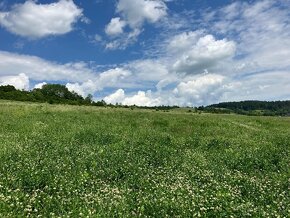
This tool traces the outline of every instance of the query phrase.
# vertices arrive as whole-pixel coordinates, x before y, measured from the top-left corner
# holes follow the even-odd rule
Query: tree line
[[[0,99],[11,100],[21,101],[42,102],[46,102],[52,104],[59,104],[82,105],[87,105],[104,106],[107,104],[103,101],[94,102],[92,98],[93,96],[89,94],[85,99],[80,95],[73,91],[69,91],[67,87],[63,85],[57,84],[45,84],[41,88],[37,88],[30,91],[21,90],[17,90],[14,86],[8,85],[0,86]]]
[[[214,113],[234,113],[248,115],[253,115],[274,116],[290,116],[290,102],[289,100],[285,101],[257,101],[253,100],[251,101],[229,102],[225,102],[211,105],[204,107],[203,106],[198,108],[198,110]]]

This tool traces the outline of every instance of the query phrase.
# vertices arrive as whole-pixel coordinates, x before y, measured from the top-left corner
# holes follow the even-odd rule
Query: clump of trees
[[[87,105],[104,106],[107,104],[103,101],[93,102],[93,97],[90,93],[85,99],[74,91],[69,91],[66,86],[58,84],[45,84],[40,88],[34,89],[30,91],[21,90],[17,90],[14,86],[10,85],[0,86],[0,99],[22,101],[43,102],[47,102],[51,104],[60,104],[81,105]]]

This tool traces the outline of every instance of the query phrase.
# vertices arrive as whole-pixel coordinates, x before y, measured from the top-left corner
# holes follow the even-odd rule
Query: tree
[[[56,84],[45,84],[45,86],[44,84],[40,90],[43,94],[43,95],[53,97],[57,97],[64,98],[68,91],[69,93],[69,91],[64,85]]]
[[[16,90],[16,88],[14,86],[10,85],[3,85],[5,86],[0,86],[0,91],[7,92],[17,91]]]
[[[46,98],[47,99],[58,101],[70,100],[71,101],[80,101],[80,102],[84,101],[83,97],[74,92],[70,92],[66,86],[65,85],[55,84],[44,84],[40,90],[40,91]]]
[[[85,98],[84,102],[85,100],[85,103],[90,104],[93,102],[93,95],[91,94],[87,94],[89,95]]]

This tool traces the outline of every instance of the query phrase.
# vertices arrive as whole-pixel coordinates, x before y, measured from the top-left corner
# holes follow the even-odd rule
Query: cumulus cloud
[[[0,72],[1,84],[13,83],[20,89],[29,89],[29,79],[36,81],[49,81],[54,82],[63,81],[67,81],[67,86],[69,90],[74,91],[85,97],[88,94],[93,94],[97,91],[104,89],[106,87],[116,87],[128,78],[132,74],[129,70],[121,68],[115,68],[107,70],[103,72],[96,72],[93,67],[89,66],[89,64],[82,62],[75,62],[63,64],[48,61],[35,56],[23,55],[8,52],[0,51]],[[38,88],[46,83],[41,82],[34,87]],[[17,83],[18,79],[20,83]]]
[[[175,49],[181,51],[184,49],[182,56],[174,63],[173,68],[176,72],[182,73],[193,74],[201,73],[205,70],[212,68],[220,62],[228,58],[233,57],[236,47],[234,41],[229,41],[225,39],[220,40],[216,40],[213,35],[207,35],[200,38],[194,40],[194,37],[187,35],[185,38],[183,33],[181,37],[177,37],[176,41],[180,41],[180,38],[183,38],[185,42],[179,44],[175,42],[172,42],[171,49]],[[188,40],[186,43],[186,39]]]
[[[167,7],[163,0],[119,0],[118,4],[117,5],[117,12],[121,14],[131,27],[134,28],[138,27],[144,23],[146,21],[151,23],[155,23],[163,17],[167,15]]]
[[[136,78],[137,76],[139,80],[144,81],[159,81],[163,79],[165,78],[163,77],[168,77],[170,76],[166,65],[163,63],[157,60],[147,59],[143,60],[139,60],[131,62],[127,66],[131,71],[136,72]]]
[[[84,97],[85,97],[89,94],[94,94],[99,88],[95,82],[91,80],[87,80],[89,81],[84,82],[80,84],[81,83],[67,83],[66,86],[67,87],[69,91],[73,91]]]
[[[10,76],[0,76],[0,86],[5,85],[13,85],[16,89],[23,90],[28,90],[29,88],[29,79],[27,75],[23,73],[18,74],[20,75]]]
[[[160,105],[161,103],[160,99],[158,98],[154,98],[152,95],[150,90],[146,92],[142,91],[138,91],[137,93],[130,96],[126,96],[125,93],[126,92],[122,89],[118,89],[117,91],[108,96],[107,96],[104,98],[105,102],[113,104],[119,103],[125,105],[149,106],[147,107],[151,106]]]
[[[123,89],[119,89],[115,92],[107,96],[103,99],[108,103],[112,103],[113,104],[120,103],[124,105],[152,106],[165,105],[193,106],[205,105],[213,102],[217,102],[223,97],[224,93],[230,90],[227,78],[221,75],[213,74],[204,74],[191,79],[187,78],[180,82],[174,87],[168,90],[161,90],[154,92],[150,90],[146,91],[140,91],[133,93],[126,94]],[[236,87],[236,85],[231,85]]]
[[[105,97],[104,100],[106,103],[113,104],[122,103],[125,98],[125,93],[123,89],[118,89],[117,91]]]
[[[48,4],[37,4],[36,1],[29,0],[22,4],[18,4],[14,5],[10,11],[4,12],[0,12],[0,25],[7,29],[10,32],[24,37],[33,38],[40,38],[51,35],[59,35],[64,34],[70,32],[73,28],[73,24],[83,17],[81,9],[71,0],[60,0],[59,2]]]
[[[142,27],[145,22],[151,23],[155,23],[159,21],[167,15],[167,7],[164,0],[119,0],[116,7],[116,11],[121,17],[112,18],[109,24],[106,26],[105,31],[107,35],[116,37],[119,36],[120,38],[114,40],[106,43],[106,49],[110,50],[123,49],[136,42],[138,37],[141,33],[143,31]],[[127,25],[130,30],[124,33],[124,29]]]
[[[111,36],[115,36],[123,33],[123,29],[126,25],[126,22],[120,19],[122,18],[118,17],[115,17],[117,18],[112,18],[109,24],[106,26],[105,31],[107,35]]]
[[[177,97],[182,98],[187,102],[191,104],[194,102],[194,103],[199,105],[204,104],[205,104],[216,101],[220,96],[219,89],[223,88],[223,84],[225,80],[225,77],[220,75],[210,74],[206,74],[208,75],[203,75],[193,80],[182,82],[177,85],[173,92]]]
[[[24,73],[30,78],[37,81],[51,81],[68,80],[76,82],[82,82],[92,78],[94,74],[87,64],[82,62],[62,64],[57,63],[48,61],[35,56],[26,55],[22,55],[8,52],[0,51],[0,76],[12,75],[15,76]]]
[[[158,105],[160,105],[161,102],[159,98],[155,98],[151,95],[151,91],[150,90],[146,92],[142,91],[138,91],[138,93],[130,97],[126,97],[122,102],[122,104],[127,105],[148,106],[147,107]]]
[[[132,74],[127,70],[120,68],[115,68],[104,72],[97,75],[92,79],[90,79],[82,83],[67,83],[66,86],[70,91],[74,91],[79,94],[85,97],[89,94],[93,94],[97,91],[103,90],[104,87],[115,87],[117,86],[129,76]]]
[[[107,87],[113,87],[119,83],[121,79],[122,80],[123,80],[127,77],[131,75],[131,72],[127,70],[120,68],[115,68],[104,72],[99,75],[99,80],[101,84],[106,84]]]
[[[173,36],[166,42],[167,48],[167,52],[173,54],[178,55],[182,54],[192,48],[196,43],[204,34],[204,32],[202,31],[190,31],[188,32],[182,32],[179,34]]]
[[[44,85],[48,84],[46,82],[43,82],[35,84],[34,89],[41,89]]]

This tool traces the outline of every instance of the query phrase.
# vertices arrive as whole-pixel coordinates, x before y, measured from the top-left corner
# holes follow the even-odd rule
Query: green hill
[[[265,115],[272,116],[276,115],[285,116],[289,116],[290,114],[290,101],[243,101],[239,102],[227,102],[216,104],[210,105],[206,107],[200,107],[199,109],[204,111],[218,113],[231,113],[231,112],[240,114],[251,115]]]
[[[120,108],[101,108],[86,106],[55,105],[18,102],[0,101],[0,217],[154,217],[285,217],[289,216],[290,134],[290,119],[286,117],[257,117],[230,115],[188,113],[181,110],[163,111]]]

